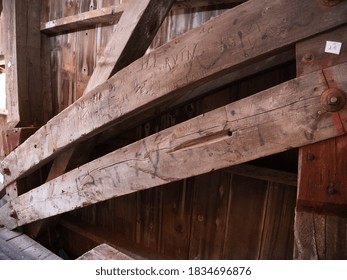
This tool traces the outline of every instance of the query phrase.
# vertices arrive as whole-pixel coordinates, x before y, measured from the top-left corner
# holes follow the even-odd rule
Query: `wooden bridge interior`
[[[0,71],[6,82],[0,91],[7,105],[0,109],[0,259],[108,259],[347,259],[347,1],[341,0],[176,0],[0,0]]]

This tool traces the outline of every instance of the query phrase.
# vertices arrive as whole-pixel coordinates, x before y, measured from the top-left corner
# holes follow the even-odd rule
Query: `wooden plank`
[[[216,171],[212,173],[202,175],[195,178],[194,195],[193,201],[192,220],[189,250],[189,259],[221,259],[223,255],[225,233],[227,226],[227,216],[228,208],[231,177],[231,174]]]
[[[124,253],[134,259],[169,259],[165,255],[161,255],[156,252],[144,247],[140,244],[136,244],[135,242],[128,242],[121,239],[115,239],[113,234],[98,227],[90,225],[88,222],[83,222],[83,223],[79,220],[68,215],[67,215],[62,219],[60,220],[59,225],[64,229],[69,231],[69,233],[73,233],[77,235],[79,241],[83,237],[92,242],[97,244],[106,243],[110,245],[116,249]]]
[[[221,259],[258,259],[261,246],[261,234],[263,229],[264,209],[266,202],[267,182],[265,181],[234,175],[232,178],[228,209],[228,215],[223,254]]]
[[[2,227],[0,225],[0,236],[2,240],[8,241],[23,234],[21,231],[13,231],[6,229],[8,228]]]
[[[65,171],[69,163],[69,161],[75,149],[71,149],[64,152],[58,157],[55,159],[52,165],[47,178],[46,181],[47,182],[53,179],[62,175]],[[26,232],[30,237],[35,238],[42,232],[44,228],[56,221],[52,220],[48,220],[47,219],[43,220],[32,223],[25,228]],[[10,188],[8,187],[5,189],[7,190]]]
[[[336,138],[331,139],[302,148],[299,155],[300,162],[299,185],[301,185],[298,196],[297,207],[297,211],[304,211],[342,216],[347,216],[347,190],[346,186],[347,182],[347,140],[346,136],[341,136]]]
[[[15,6],[17,1],[5,0],[3,3],[3,16],[2,14],[3,22],[2,20],[3,26],[2,31],[4,31],[2,35],[7,40],[3,40],[3,45],[4,51],[6,55],[5,59],[6,69],[6,99],[7,107],[9,114],[7,121],[10,127],[15,127],[19,123],[20,119],[20,115],[18,103],[18,76],[17,69],[16,40],[12,39],[16,33],[16,24],[15,20],[16,16]]]
[[[116,24],[119,20],[121,16],[126,8],[127,4],[120,4],[107,7],[101,8],[82,13],[76,15],[66,16],[63,18],[56,19],[46,22],[41,23],[41,31],[47,34],[53,35],[61,33],[75,30],[79,29],[83,29],[96,26],[98,24]]]
[[[259,257],[259,259],[271,259],[276,260],[293,259],[293,254],[294,234],[293,236],[294,228],[294,220],[296,196],[296,189],[282,184],[274,183],[270,181],[268,185],[267,194],[267,199],[262,236],[261,247]]]
[[[35,241],[30,238],[26,235],[19,232],[10,231],[5,228],[0,228],[0,252],[8,258],[6,259],[23,260],[31,260],[54,259],[58,260],[60,258]]]
[[[209,21],[202,26],[183,35],[179,38],[138,60],[118,73],[107,82],[82,98],[50,121],[15,151],[3,160],[1,165],[2,169],[11,167],[11,175],[5,175],[5,185],[45,163],[59,151],[84,138],[90,137],[112,125],[119,123],[132,116],[148,110],[152,107],[173,99],[183,101],[203,93],[203,89],[197,91],[193,89],[226,73],[238,70],[251,62],[259,61],[272,56],[273,52],[292,44],[304,38],[333,27],[347,21],[346,1],[334,7],[322,10],[320,5],[314,1],[304,2],[305,6],[297,5],[292,1],[287,0],[266,5],[257,1],[249,1]],[[272,10],[273,19],[269,22],[267,11]],[[66,129],[70,133],[61,135],[59,127]],[[311,11],[312,20],[307,21],[307,10]],[[28,154],[29,148],[31,152],[31,157],[21,157],[20,154]],[[94,116],[91,124],[89,116]],[[22,161],[17,164],[19,157]],[[144,115],[140,114],[141,120]],[[288,18],[287,22],[282,20]]]
[[[274,182],[275,183],[282,184],[295,187],[297,186],[297,174],[292,173],[288,172],[255,166],[247,164],[243,164],[239,165],[233,166],[225,170],[232,172],[231,173],[247,177]]]
[[[190,235],[191,229],[191,218],[193,202],[193,180],[183,180],[178,182],[172,183],[164,188],[163,188],[161,228],[160,253],[167,255],[174,259],[188,259]]]
[[[104,243],[100,245],[87,252],[77,259],[78,260],[134,260],[131,257]]]
[[[100,78],[103,82],[105,76],[109,77],[135,60],[139,58],[145,53],[149,46],[166,15],[169,11],[174,1],[175,0],[148,0],[139,2],[135,0],[129,0],[127,9],[120,19],[116,27],[116,31],[112,37],[109,40],[104,51],[103,56],[99,58],[96,67],[85,91],[88,92],[100,84]],[[129,57],[131,57],[131,61],[129,61]]]
[[[342,123],[347,121],[342,118],[340,124],[336,122],[336,113],[322,112],[320,100],[321,94],[328,88],[321,71],[319,71],[284,83],[259,93],[235,102],[170,128],[115,151],[69,172],[15,199],[0,209],[1,222],[11,228],[102,201],[118,196],[160,185],[245,162],[258,158],[334,137],[345,133]],[[336,83],[340,85],[342,90],[347,91],[347,85],[342,76],[332,75]],[[328,69],[334,73],[347,71],[347,63]],[[341,111],[347,110],[347,106]]]
[[[347,236],[346,232],[347,226],[347,218],[343,218],[335,216],[311,213],[300,211],[296,212],[294,232],[295,234],[295,242],[294,259],[309,259],[336,260],[340,259],[344,261],[347,257]]]
[[[6,32],[5,48],[6,52],[5,56],[6,60],[6,88],[8,104],[8,122],[9,128],[13,128],[18,125],[25,127],[39,124],[43,124],[43,104],[41,101],[43,97],[41,93],[41,75],[37,75],[41,72],[40,63],[40,49],[41,49],[39,24],[40,20],[41,1],[37,0],[24,1],[12,0],[7,0],[3,2],[4,6],[4,22],[6,25],[4,29]]]
[[[347,51],[344,51],[344,48],[347,44],[347,24],[331,31],[325,32],[310,39],[299,42],[296,46],[297,73],[298,76],[302,75],[343,63],[347,61]],[[341,53],[338,55],[325,52],[326,40],[338,42],[341,42],[343,47]]]
[[[161,210],[162,206],[161,191],[156,188],[143,192],[137,192],[137,215],[136,219],[137,223],[136,238],[136,243],[141,245],[154,251],[159,251],[160,241]]]

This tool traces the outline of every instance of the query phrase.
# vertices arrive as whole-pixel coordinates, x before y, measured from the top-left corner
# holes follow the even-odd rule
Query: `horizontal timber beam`
[[[316,72],[289,81],[269,89],[217,109],[157,133],[88,163],[40,186],[10,201],[0,209],[0,222],[12,229],[25,224],[100,202],[115,197],[146,189],[242,163],[262,157],[345,134],[347,130],[347,105],[334,112],[324,111],[326,101],[323,97],[329,88],[324,73],[328,73],[346,97],[347,83],[345,76],[340,74],[347,72],[347,63],[324,70]]]
[[[41,31],[47,34],[54,35],[61,33],[74,31],[74,30],[87,28],[95,26],[99,24],[109,24],[107,25],[115,24],[118,22],[122,14],[127,7],[127,3],[123,3],[117,5],[101,8],[89,11],[75,15],[57,19],[46,22],[41,23]],[[183,1],[176,1],[172,8],[174,9],[193,8],[206,7],[214,5],[220,5],[241,3],[246,0],[209,0],[205,1],[191,0],[185,0]]]
[[[307,1],[298,3],[288,0],[275,2],[251,0],[230,10],[181,36],[139,59],[117,73],[106,82],[85,95],[58,115],[54,117],[1,162],[1,170],[5,177],[5,181],[0,190],[14,181],[37,169],[62,151],[115,125],[137,115],[141,120],[144,113],[155,107],[163,106],[168,103],[183,102],[204,93],[204,85],[218,87],[224,85],[212,83],[222,77],[239,71],[273,56],[294,43],[312,35],[337,26],[347,22],[347,1],[330,8],[322,8],[318,1]],[[310,11],[309,19],[306,11]]]
[[[298,178],[296,174],[284,171],[266,168],[252,165],[248,164],[242,164],[236,165],[225,170],[232,172],[230,173],[248,177],[263,180],[295,187],[297,187],[297,182]]]
[[[82,29],[94,26],[98,24],[114,24],[118,22],[125,9],[126,4],[121,4],[115,5],[109,7],[101,8],[78,14],[41,23],[41,32],[48,34],[53,35],[59,34],[65,32],[73,31],[78,29]]]

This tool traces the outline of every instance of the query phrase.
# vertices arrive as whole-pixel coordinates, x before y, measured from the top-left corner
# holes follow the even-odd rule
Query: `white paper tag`
[[[0,173],[0,184],[3,184],[4,180],[4,177],[2,173]]]
[[[341,42],[330,41],[326,41],[325,51],[326,53],[330,53],[339,55],[341,50],[342,44]]]

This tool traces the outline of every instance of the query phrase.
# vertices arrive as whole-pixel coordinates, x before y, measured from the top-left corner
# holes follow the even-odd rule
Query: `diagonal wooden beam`
[[[170,9],[174,1],[148,0],[139,2],[132,0],[126,5],[118,5],[117,9],[113,7],[109,8],[101,9],[101,11],[95,10],[89,12],[88,16],[81,14],[77,15],[82,19],[87,19],[96,15],[111,13],[114,15],[117,11],[121,20],[106,47],[101,55],[101,59],[97,64],[84,92],[85,95],[89,88],[93,88],[105,82],[109,78],[111,70],[118,66],[119,70],[123,66],[129,64],[138,58],[138,56],[142,56],[151,43],[157,31],[166,15]],[[52,166],[51,171],[46,181],[48,181],[59,175],[63,174],[68,164],[73,153],[73,147],[58,157]],[[105,57],[113,57],[107,66],[103,64]],[[134,47],[134,38],[141,41],[141,44],[135,44],[139,47]],[[155,27],[148,31],[147,25]],[[134,53],[134,48],[138,53]],[[152,8],[156,5],[156,9]]]
[[[270,57],[302,39],[347,22],[347,1],[330,8],[322,8],[318,1],[308,1],[297,3],[293,1],[259,1],[251,0],[230,10],[150,53],[123,69],[102,85],[91,91],[51,120],[1,162],[2,172],[5,176],[5,183],[0,189],[22,176],[28,174],[53,158],[57,153],[114,125],[128,120],[136,115],[141,119],[144,113],[157,106],[175,102],[183,102],[206,92],[205,83],[216,88],[229,81],[219,79],[233,72],[236,73],[246,67]],[[61,134],[61,128],[70,133]],[[213,83],[216,79],[220,80],[217,85]],[[310,10],[310,17],[306,15]]]
[[[116,27],[116,36],[111,36],[107,44],[103,53],[100,57],[84,92],[88,92],[93,89],[103,81],[106,75],[106,81],[110,76],[128,65],[133,61],[144,55],[149,46],[170,9],[174,1],[175,0],[146,0],[144,1],[130,0],[126,11],[121,17]]]
[[[249,97],[240,100],[145,138],[84,165],[12,200],[0,209],[0,221],[11,229],[38,220],[86,206],[115,197],[150,188],[222,168],[235,165],[269,155],[337,136],[346,134],[347,105],[334,112],[325,111],[326,100],[321,97],[328,88],[323,72],[319,71],[289,81]],[[347,82],[344,74],[347,70],[347,63],[326,70],[346,96]]]

